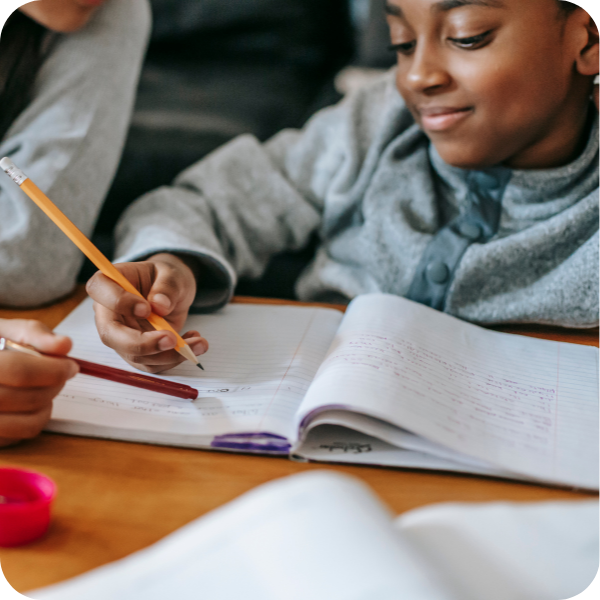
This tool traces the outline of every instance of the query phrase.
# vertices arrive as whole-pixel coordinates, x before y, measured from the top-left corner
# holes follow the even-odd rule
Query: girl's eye
[[[478,35],[462,38],[448,38],[454,45],[462,49],[473,50],[483,47],[488,43],[493,30],[490,30]],[[389,47],[389,50],[403,55],[410,55],[414,50],[416,46],[416,41],[409,42],[393,44]]]
[[[394,44],[390,45],[388,50],[405,55],[408,55],[412,53],[416,45],[416,41],[412,41],[410,42]]]
[[[486,44],[493,30],[488,31],[478,35],[464,38],[448,38],[452,43],[461,48],[466,49],[478,49]]]

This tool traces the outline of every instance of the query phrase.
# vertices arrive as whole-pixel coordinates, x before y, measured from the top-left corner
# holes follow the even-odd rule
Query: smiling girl
[[[230,300],[238,275],[260,277],[270,257],[281,250],[302,248],[315,231],[322,241],[315,258],[296,283],[297,294],[303,300],[346,301],[361,293],[381,292],[401,295],[469,321],[484,323],[533,322],[587,328],[598,324],[598,113],[590,99],[599,61],[597,28],[585,10],[556,0],[389,0],[387,7],[392,44],[398,55],[398,67],[373,85],[316,115],[302,131],[284,131],[263,145],[251,136],[240,137],[182,173],[172,187],[161,188],[139,199],[124,216],[117,231],[121,262],[120,269],[146,296],[144,303],[98,273],[88,284],[88,291],[96,301],[96,321],[103,341],[140,369],[159,371],[180,363],[172,334],[146,330],[141,320],[152,309],[182,328],[188,311],[214,310]],[[193,331],[188,341],[198,354],[207,350],[206,342]]]

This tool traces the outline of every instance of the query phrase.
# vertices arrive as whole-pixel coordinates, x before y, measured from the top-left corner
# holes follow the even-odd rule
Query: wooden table
[[[15,447],[0,450],[0,463],[39,470],[55,480],[60,488],[49,533],[43,539],[24,547],[0,550],[1,567],[9,582],[20,592],[63,580],[122,557],[151,544],[183,525],[264,482],[303,471],[315,469],[332,469],[363,479],[397,514],[429,503],[448,501],[484,501],[497,500],[530,501],[595,498],[596,494],[472,476],[431,472],[352,466],[337,466],[294,463],[284,458],[231,454],[81,438],[47,433]],[[29,311],[0,310],[0,318],[36,318],[53,327],[84,298],[85,292],[80,288],[73,296],[52,307]],[[570,331],[541,327],[512,327],[503,330],[564,341],[598,345],[598,331]],[[241,302],[258,301],[239,298]]]

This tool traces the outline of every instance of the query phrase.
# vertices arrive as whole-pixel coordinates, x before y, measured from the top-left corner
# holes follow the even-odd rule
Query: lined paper
[[[333,338],[342,316],[339,311],[322,308],[232,304],[215,314],[190,316],[184,330],[197,329],[209,341],[210,349],[202,358],[204,372],[187,362],[159,377],[189,385],[199,390],[199,397],[196,401],[183,400],[165,395],[79,374],[69,382],[55,401],[49,430],[170,443],[193,444],[195,439],[203,436],[208,439],[222,434],[266,432],[290,439],[294,438],[293,417]],[[72,337],[74,345],[71,356],[131,371],[136,370],[100,341],[94,324],[92,302],[88,298],[55,331]]]
[[[375,437],[377,432],[356,427],[356,419],[343,421],[349,410],[384,421],[501,471],[552,482],[598,489],[598,349],[500,333],[480,328],[396,296],[374,294],[355,298],[344,317],[336,310],[307,307],[251,305],[231,305],[216,314],[191,317],[185,329],[198,329],[210,342],[210,351],[202,357],[205,373],[186,362],[163,377],[198,388],[201,396],[192,402],[81,375],[70,381],[55,401],[49,431],[197,447],[209,445],[214,437],[230,434],[270,434],[294,444],[301,426],[319,411],[336,410],[336,422]],[[56,330],[74,338],[73,356],[119,368],[135,370],[99,341],[93,320],[92,302],[86,300]],[[382,439],[395,444],[395,439],[381,435]]]
[[[321,407],[327,398],[332,404],[385,420],[460,452],[465,453],[507,470],[541,479],[594,488],[598,487],[598,348],[510,335],[483,329],[396,296],[368,295],[353,300],[328,354],[295,418],[298,425],[308,413]]]

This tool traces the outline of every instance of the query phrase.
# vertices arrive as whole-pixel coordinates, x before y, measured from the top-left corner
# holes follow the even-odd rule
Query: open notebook
[[[573,597],[587,587],[598,570],[598,501],[530,503],[440,504],[409,511],[394,521],[388,510],[361,481],[334,473],[314,471],[268,483],[191,523],[148,548],[73,579],[26,595],[39,600],[163,600],[167,598],[225,600],[551,600]]]
[[[486,330],[399,297],[374,293],[356,298],[344,315],[337,310],[309,307],[233,304],[212,315],[190,316],[186,329],[198,329],[210,342],[210,351],[202,357],[205,373],[186,363],[164,376],[197,388],[201,395],[192,402],[80,375],[71,380],[56,399],[48,431],[189,447],[290,455],[304,459],[450,470],[520,478],[598,489],[598,349],[590,347],[547,341]],[[120,357],[101,343],[95,329],[91,300],[84,301],[56,330],[74,338],[73,356],[133,371]]]

